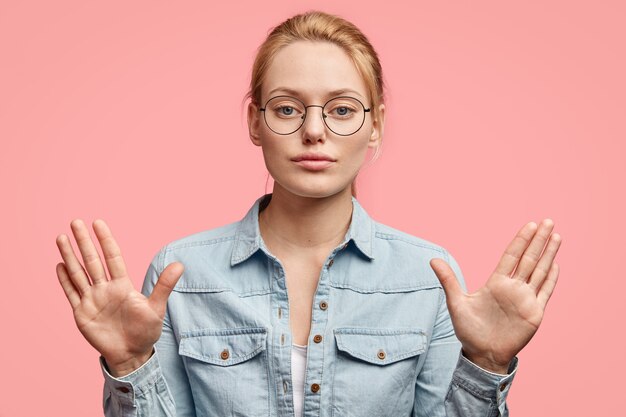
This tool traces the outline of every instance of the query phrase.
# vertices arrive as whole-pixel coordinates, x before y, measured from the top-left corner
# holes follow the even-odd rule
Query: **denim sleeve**
[[[508,417],[508,409],[505,401],[513,378],[517,368],[517,357],[511,362],[508,375],[495,374],[481,368],[466,359],[461,353],[461,345],[455,334],[445,300],[445,294],[442,288],[439,310],[432,334],[431,341],[416,382],[416,390],[413,417]],[[465,282],[459,266],[453,257],[446,252],[445,259],[454,271],[463,289],[466,290]]]
[[[171,326],[168,308],[164,321],[162,334],[155,347],[155,352],[147,362],[135,371],[123,377],[115,378],[109,373],[103,358],[100,359],[104,379],[103,408],[106,417],[136,417],[140,416],[163,417],[195,417],[195,409],[188,379],[178,352],[178,344]],[[142,290],[143,294],[147,296],[151,293],[160,273],[164,268],[164,261],[165,251],[161,250],[153,259],[147,271]]]

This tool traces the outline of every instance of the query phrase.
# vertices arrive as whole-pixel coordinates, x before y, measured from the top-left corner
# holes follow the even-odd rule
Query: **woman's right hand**
[[[80,219],[71,221],[71,228],[84,262],[84,267],[75,255],[68,236],[62,234],[57,237],[56,242],[63,259],[56,267],[57,276],[72,308],[77,327],[89,343],[103,356],[112,375],[116,377],[126,375],[138,368],[148,360],[153,352],[153,348],[160,336],[168,297],[184,270],[183,264],[177,262],[171,263],[162,272],[149,298],[136,291],[127,273],[126,267],[119,248],[104,220],[94,220],[93,227],[102,250],[110,277],[108,277],[95,246],[84,223]]]

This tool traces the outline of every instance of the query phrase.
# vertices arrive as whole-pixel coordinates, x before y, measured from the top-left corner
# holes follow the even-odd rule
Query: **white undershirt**
[[[304,383],[306,366],[307,352],[307,346],[301,346],[294,343],[292,346],[291,360],[292,376],[293,394],[295,413],[295,417],[301,417],[302,415],[304,396]]]

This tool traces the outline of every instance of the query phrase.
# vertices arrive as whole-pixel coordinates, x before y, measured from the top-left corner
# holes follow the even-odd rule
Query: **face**
[[[304,197],[322,198],[348,191],[365,160],[368,148],[374,148],[380,145],[382,137],[384,106],[380,105],[380,120],[373,120],[373,111],[366,112],[364,123],[356,133],[348,136],[340,136],[329,129],[323,121],[321,107],[309,107],[303,125],[296,131],[287,135],[280,135],[271,130],[265,122],[263,112],[258,110],[271,98],[283,95],[295,97],[307,106],[314,105],[321,106],[336,96],[348,96],[356,98],[367,108],[371,107],[367,87],[350,58],[340,47],[328,42],[298,41],[283,48],[275,56],[268,69],[262,87],[261,104],[251,103],[248,108],[248,121],[251,141],[262,149],[266,166],[275,181],[275,187],[281,187],[293,194]],[[328,156],[332,161],[297,161],[308,152]],[[294,110],[289,107],[274,107],[265,111],[280,112],[281,117],[292,116]],[[346,111],[342,106],[333,110],[336,119],[342,118]]]

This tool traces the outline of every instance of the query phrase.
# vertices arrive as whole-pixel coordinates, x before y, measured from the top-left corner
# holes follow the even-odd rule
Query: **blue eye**
[[[283,106],[278,109],[281,114],[288,116],[292,115],[294,111],[294,108],[292,107],[287,106]]]
[[[355,111],[354,109],[348,106],[344,106],[340,105],[340,106],[335,107],[330,110],[329,115],[332,117],[344,119],[350,118],[354,115]]]

